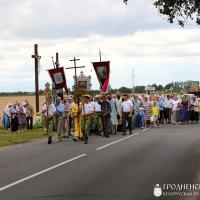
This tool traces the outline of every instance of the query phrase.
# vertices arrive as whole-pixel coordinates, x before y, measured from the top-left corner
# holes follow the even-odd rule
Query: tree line
[[[154,84],[148,86],[154,87],[156,92],[180,92],[184,91],[187,92],[191,89],[192,81],[186,81],[184,82],[171,82],[165,85],[159,84],[154,83]],[[110,85],[108,90],[112,93],[120,92],[123,93],[144,93],[146,92],[145,87],[147,87],[143,85],[139,85],[132,88],[131,88],[123,86],[119,88],[117,88],[113,89]],[[32,96],[36,94],[33,92],[26,92],[21,91],[17,92],[0,92],[0,96]],[[92,90],[92,93],[95,94],[99,94],[100,92],[100,90]],[[45,95],[45,91],[41,89],[39,91],[40,96],[41,95]],[[71,92],[68,93],[71,94]]]

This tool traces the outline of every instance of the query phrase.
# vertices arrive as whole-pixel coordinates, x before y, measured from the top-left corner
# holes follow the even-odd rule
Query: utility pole
[[[86,66],[79,66],[77,67],[76,65],[76,61],[79,61],[81,59],[76,59],[74,56],[74,59],[68,61],[73,61],[74,63],[74,67],[65,68],[68,69],[75,69],[75,90],[76,90],[78,85],[77,78],[77,68],[84,68]]]
[[[36,112],[39,112],[39,61],[41,58],[42,57],[38,55],[38,44],[35,44],[34,47],[34,55],[32,55],[32,58],[36,59],[35,60],[35,90],[36,106]]]

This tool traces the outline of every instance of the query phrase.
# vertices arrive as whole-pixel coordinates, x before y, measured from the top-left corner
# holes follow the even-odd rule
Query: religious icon
[[[97,69],[97,75],[100,79],[103,78],[107,78],[107,73],[106,66],[99,66]]]
[[[62,74],[61,72],[57,73],[54,73],[54,79],[56,84],[60,84],[63,83],[63,79]]]
[[[87,81],[78,81],[78,87],[79,89],[83,89],[87,90]]]

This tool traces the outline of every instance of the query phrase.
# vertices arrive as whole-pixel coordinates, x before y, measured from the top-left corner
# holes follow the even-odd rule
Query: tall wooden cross
[[[73,61],[74,63],[74,67],[69,67],[65,69],[75,69],[75,88],[76,90],[78,85],[77,76],[77,68],[82,68],[86,67],[84,66],[79,66],[77,67],[76,65],[76,61],[79,61],[81,59],[76,59],[74,56],[74,59],[68,61]]]
[[[36,105],[36,112],[39,112],[39,63],[41,58],[42,57],[38,55],[38,44],[35,44],[34,47],[34,55],[32,55],[32,58],[36,59],[35,60],[35,89]]]

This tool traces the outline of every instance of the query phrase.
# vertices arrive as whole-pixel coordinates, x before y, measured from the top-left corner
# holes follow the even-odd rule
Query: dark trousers
[[[142,116],[140,115],[136,115],[135,124],[136,128],[140,128],[143,127],[142,118]]]
[[[172,109],[170,108],[166,108],[165,110],[166,118],[165,118],[168,123],[171,123],[171,117]]]
[[[126,131],[126,122],[128,122],[128,128],[131,134],[132,132],[132,116],[133,115],[129,116],[130,113],[127,113],[123,112],[122,114],[122,118],[123,130],[124,134]]]
[[[162,125],[164,123],[165,115],[164,116],[165,112],[163,109],[161,112],[160,110],[160,116],[159,120]]]
[[[69,116],[69,130],[68,135],[72,134],[71,133],[72,128],[73,130],[74,125],[74,121],[73,117]]]
[[[33,117],[26,117],[27,121],[27,129],[32,129],[33,127]]]
[[[104,116],[102,116],[103,127],[103,131],[104,135],[111,134],[112,131],[111,126],[111,121],[109,113],[108,115]]]
[[[198,112],[193,111],[195,110],[190,110],[189,115],[190,113],[190,119],[193,123],[193,121],[198,122]]]
[[[19,117],[15,116],[11,118],[11,131],[13,132],[18,131],[18,126],[19,126],[18,122],[18,118]]]

